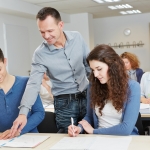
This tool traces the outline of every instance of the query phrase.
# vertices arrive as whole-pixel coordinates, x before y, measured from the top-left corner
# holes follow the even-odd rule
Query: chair
[[[45,117],[43,121],[37,126],[37,128],[40,134],[41,133],[57,133],[58,131],[55,120],[55,113],[51,112],[49,112],[45,111]]]
[[[145,132],[148,134],[145,135],[150,135],[150,126],[148,126],[145,128]]]
[[[140,111],[139,113],[136,124],[135,125],[137,128],[140,136],[141,135],[145,135],[143,128],[142,119],[141,121],[141,116]]]

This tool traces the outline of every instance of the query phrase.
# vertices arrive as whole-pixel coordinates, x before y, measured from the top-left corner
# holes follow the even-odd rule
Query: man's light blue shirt
[[[43,76],[43,75],[46,71],[51,80],[53,85],[52,90],[53,95],[55,96],[63,94],[69,94],[74,93],[81,92],[87,88],[89,82],[87,78],[87,74],[88,76],[90,72],[90,69],[86,61],[86,58],[89,53],[89,48],[88,48],[79,32],[73,31],[64,31],[66,38],[67,39],[64,47],[62,48],[58,48],[53,45],[48,45],[45,41],[38,47],[34,53],[32,61],[32,65],[30,77],[24,94],[21,102],[21,106],[20,114],[23,114],[27,115],[28,111],[30,110],[32,105],[33,105],[40,90],[40,87]]]

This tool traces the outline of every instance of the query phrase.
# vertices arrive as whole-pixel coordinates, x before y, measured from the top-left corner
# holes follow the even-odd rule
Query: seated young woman
[[[104,45],[99,45],[92,50],[87,58],[87,61],[92,71],[90,77],[90,84],[87,93],[87,112],[85,117],[80,121],[78,126],[74,126],[70,125],[68,128],[68,132],[69,136],[76,136],[80,133],[83,133],[84,131],[89,134],[94,134],[117,135],[138,135],[138,130],[135,126],[138,117],[140,104],[140,87],[139,83],[134,80],[130,80],[127,74],[123,60],[119,56],[110,46]]]
[[[10,132],[10,128],[12,127],[14,121],[18,115],[19,113],[19,108],[22,97],[28,80],[28,77],[24,77],[11,75],[8,73],[6,69],[7,61],[3,54],[2,50],[0,48],[0,133],[0,140],[4,139],[13,138],[14,136],[11,136]],[[32,106],[31,110],[28,114],[27,118],[27,122],[26,126],[22,129],[21,133],[17,132],[16,131],[15,136],[18,136],[18,135],[30,132],[34,132],[34,133],[38,132],[37,127],[39,123],[43,120],[45,114],[44,110],[40,97],[38,96],[36,101],[34,105]]]

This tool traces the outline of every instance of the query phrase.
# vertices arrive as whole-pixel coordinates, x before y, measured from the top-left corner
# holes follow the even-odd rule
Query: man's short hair
[[[4,62],[4,55],[2,50],[1,49],[0,47],[0,61],[3,62]]]
[[[54,8],[50,7],[46,7],[42,8],[38,13],[37,12],[36,19],[42,20],[41,21],[46,19],[48,17],[46,16],[51,16],[52,17],[58,22],[62,21],[61,20],[61,17],[59,12]]]

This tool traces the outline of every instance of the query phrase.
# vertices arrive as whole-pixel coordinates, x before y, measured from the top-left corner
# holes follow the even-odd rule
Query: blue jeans
[[[71,117],[73,117],[74,121],[74,125],[78,125],[78,122],[83,119],[84,115],[85,117],[86,111],[87,101],[86,96],[82,97],[72,99],[71,97],[65,98],[58,98],[54,97],[54,108],[55,106],[56,121],[57,127],[60,131],[61,129],[63,133],[68,133],[68,126],[71,125]]]

